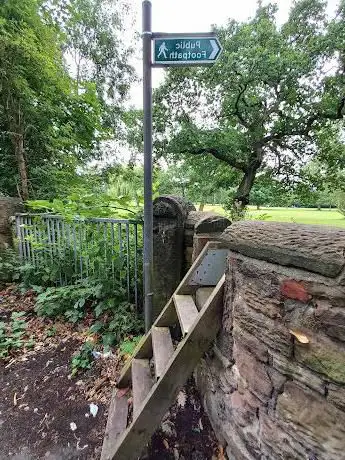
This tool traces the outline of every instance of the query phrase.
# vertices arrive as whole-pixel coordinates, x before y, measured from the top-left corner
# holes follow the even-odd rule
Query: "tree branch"
[[[278,141],[287,136],[308,136],[313,126],[314,122],[319,119],[326,120],[340,120],[344,118],[343,112],[345,107],[345,96],[343,96],[339,103],[336,113],[322,113],[318,112],[310,117],[307,121],[304,126],[292,130],[288,132],[284,131],[269,135],[264,137],[262,141],[263,144],[273,141]]]
[[[236,115],[240,121],[243,126],[247,128],[249,127],[249,125],[244,119],[242,115],[239,110],[239,102],[241,98],[245,92],[247,88],[249,83],[248,82],[244,84],[238,95],[235,104],[235,110],[234,115]]]
[[[225,153],[218,149],[214,148],[205,148],[207,147],[203,148],[192,150],[189,149],[181,152],[181,153],[197,155],[210,154],[217,159],[235,168],[244,172],[246,172],[247,168],[247,166],[243,161],[237,160],[226,155]]]

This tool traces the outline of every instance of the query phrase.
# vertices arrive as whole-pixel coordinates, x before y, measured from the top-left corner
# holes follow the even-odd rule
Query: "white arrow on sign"
[[[214,60],[217,55],[218,51],[219,53],[219,48],[218,44],[216,40],[210,40],[211,45],[213,50],[212,51],[209,57],[210,60]]]

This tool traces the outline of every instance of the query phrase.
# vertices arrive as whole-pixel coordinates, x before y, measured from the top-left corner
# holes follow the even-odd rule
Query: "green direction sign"
[[[172,36],[167,35],[165,36],[159,36],[159,38],[153,37],[153,52],[154,54],[153,63],[157,65],[167,66],[172,65],[189,65],[212,64],[217,60],[221,53],[222,48],[217,37],[213,35],[208,37],[204,35],[198,36],[179,35],[175,34]]]

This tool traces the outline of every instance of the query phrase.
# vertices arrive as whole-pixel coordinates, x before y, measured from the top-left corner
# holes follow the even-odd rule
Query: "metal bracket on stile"
[[[217,284],[224,273],[226,268],[226,264],[227,258],[229,251],[228,249],[209,249],[207,253],[199,266],[198,266],[188,284],[191,286],[199,285],[208,286],[212,286]]]

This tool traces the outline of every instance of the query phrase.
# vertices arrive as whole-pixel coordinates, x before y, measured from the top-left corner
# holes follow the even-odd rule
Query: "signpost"
[[[214,33],[198,33],[174,34],[152,33],[152,6],[150,0],[144,0],[142,4],[143,18],[143,98],[144,120],[143,126],[144,140],[144,258],[144,307],[146,332],[150,329],[152,322],[152,304],[153,300],[152,281],[153,259],[153,215],[152,192],[152,67],[203,65],[214,64],[221,54],[222,48],[217,37]]]
[[[156,65],[167,66],[213,64],[217,59],[221,52],[222,48],[217,37],[211,33],[209,34],[170,34],[163,35],[159,34],[159,39],[155,34],[153,40],[153,53],[154,57],[153,62]]]

